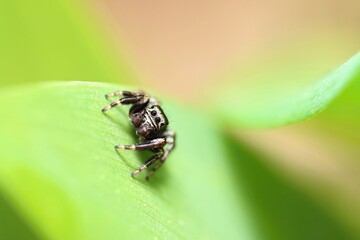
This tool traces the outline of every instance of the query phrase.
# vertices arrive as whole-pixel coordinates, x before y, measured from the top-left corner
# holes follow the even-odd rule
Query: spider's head
[[[137,129],[136,133],[140,136],[146,138],[149,136],[155,135],[157,133],[165,129],[168,124],[168,120],[161,108],[161,107],[157,105],[153,105],[151,106],[145,110],[145,113],[138,117],[137,116],[133,117],[133,121],[132,119],[134,125]]]
[[[162,109],[159,105],[153,105],[146,109],[146,110],[148,118],[150,119],[156,131],[160,131],[164,129],[165,129],[168,124],[168,120],[165,114]]]

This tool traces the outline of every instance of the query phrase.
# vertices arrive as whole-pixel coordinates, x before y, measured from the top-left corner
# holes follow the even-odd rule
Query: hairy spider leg
[[[131,118],[131,115],[135,113],[140,112],[146,108],[149,102],[149,99],[145,98],[144,98],[142,102],[137,103],[132,105],[129,111],[129,115]]]
[[[147,174],[145,178],[147,179],[145,180],[149,180],[150,177],[162,166],[165,161],[162,161],[160,158],[160,161],[155,165],[156,166],[152,168]]]
[[[166,137],[166,142],[168,147],[166,149],[160,159],[160,160],[156,166],[151,169],[151,171],[149,171],[146,177],[146,180],[148,180],[154,173],[156,171],[161,167],[167,158],[170,152],[174,149],[175,145],[175,132],[173,131],[166,131],[161,135],[165,137]]]
[[[144,96],[144,92],[140,91],[136,92],[126,91],[118,91],[116,92],[110,93],[105,95],[105,97],[106,99],[116,96],[133,97],[138,96],[142,96],[140,95]]]
[[[166,142],[165,138],[155,138],[157,139],[147,140],[146,140],[140,143],[132,145],[116,145],[115,147],[116,149],[135,150],[146,150],[159,149],[163,147],[166,143]]]
[[[119,105],[137,104],[143,101],[144,100],[144,96],[137,96],[133,97],[126,97],[122,98],[117,101],[115,101],[110,104],[102,109],[102,112],[105,112]]]
[[[159,149],[160,151],[156,154],[151,157],[145,164],[141,166],[133,172],[131,174],[132,178],[133,177],[150,166],[155,162],[161,158],[164,152],[164,150],[163,149]]]
[[[165,160],[171,151],[174,149],[175,145],[175,138],[176,136],[174,131],[166,131],[161,135],[164,137],[165,137],[167,145],[168,146],[166,150],[165,151],[163,158],[162,156],[162,161],[166,161]]]

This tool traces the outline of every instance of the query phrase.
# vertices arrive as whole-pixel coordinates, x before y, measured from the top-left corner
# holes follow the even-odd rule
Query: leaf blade
[[[349,83],[360,75],[360,53],[358,53],[337,69],[333,71],[320,81],[310,84],[306,87],[288,92],[279,93],[270,89],[267,97],[262,97],[260,91],[255,95],[251,95],[243,97],[239,96],[238,88],[234,87],[230,90],[225,90],[221,98],[212,103],[216,112],[215,116],[221,120],[232,126],[251,128],[263,128],[280,126],[298,122],[312,117],[326,108],[344,89]]]
[[[123,236],[130,238],[151,237],[176,239],[180,238],[215,239],[228,236],[234,238],[241,236],[247,239],[253,239],[252,227],[241,203],[232,190],[231,176],[227,174],[228,163],[220,160],[225,154],[216,130],[200,116],[192,115],[173,104],[163,105],[173,129],[178,131],[178,148],[170,156],[169,161],[148,183],[140,176],[136,180],[130,177],[130,172],[140,165],[146,156],[130,151],[115,152],[113,145],[134,143],[134,132],[129,123],[125,108],[114,109],[106,114],[101,113],[101,108],[109,102],[102,98],[105,93],[118,90],[118,86],[78,82],[49,84],[2,90],[1,98],[12,100],[12,106],[3,103],[2,110],[7,115],[0,120],[2,136],[0,140],[4,150],[0,151],[0,182],[1,188],[39,235],[53,239],[118,239]],[[194,125],[198,134],[193,134]],[[193,151],[195,145],[197,150]]]

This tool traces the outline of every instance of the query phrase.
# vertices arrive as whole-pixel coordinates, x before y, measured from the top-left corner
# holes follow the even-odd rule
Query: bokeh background
[[[209,109],[216,103],[223,104],[222,99],[217,99],[217,94],[220,89],[247,105],[257,101],[260,94],[265,100],[279,94],[288,94],[300,87],[307,86],[344,62],[359,51],[360,35],[360,2],[356,0],[332,1],[237,1],[233,0],[221,1],[136,1],[110,0],[76,1],[16,1],[2,0],[0,4],[0,81],[2,88],[35,82],[58,80],[76,80],[124,83],[150,90],[195,109]],[[314,118],[305,122],[280,128],[264,129],[252,129],[223,126],[230,135],[262,155],[262,161],[285,177],[290,184],[294,184],[325,209],[330,210],[339,222],[344,222],[351,236],[360,237],[360,81],[354,81],[326,110]],[[261,193],[253,192],[254,201],[261,198]],[[263,216],[264,221],[271,221],[272,216]],[[277,191],[274,183],[274,194],[282,194]]]

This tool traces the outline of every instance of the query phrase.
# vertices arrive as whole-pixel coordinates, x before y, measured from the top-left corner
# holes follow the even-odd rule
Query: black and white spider
[[[170,152],[174,149],[175,143],[175,132],[167,129],[169,122],[158,101],[154,98],[149,96],[142,91],[135,92],[125,91],[119,91],[105,95],[106,99],[117,96],[123,96],[118,100],[113,102],[101,110],[105,112],[119,105],[132,105],[129,111],[130,122],[136,127],[136,133],[140,138],[140,143],[133,145],[116,145],[115,149],[140,150],[150,150],[155,153],[146,163],[131,173],[131,176],[135,176],[145,169],[149,167],[157,161],[158,162],[147,175],[146,180],[164,163]]]

